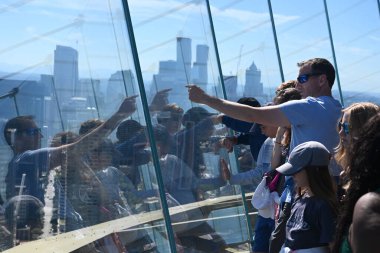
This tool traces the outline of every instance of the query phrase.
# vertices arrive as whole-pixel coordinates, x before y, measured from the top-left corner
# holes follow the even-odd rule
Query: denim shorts
[[[262,216],[258,215],[256,219],[254,230],[253,249],[253,251],[258,252],[268,252],[269,250],[269,243],[271,234],[275,227],[275,222],[273,219],[269,218],[263,218]]]

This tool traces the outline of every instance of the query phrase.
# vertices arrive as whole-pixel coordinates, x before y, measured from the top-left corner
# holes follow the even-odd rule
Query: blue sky
[[[40,0],[4,1],[0,5],[0,19],[5,35],[0,42],[0,73],[19,72],[26,74],[53,73],[53,52],[57,44],[71,46],[79,51],[80,77],[107,78],[116,70],[133,67],[125,24],[123,17],[121,1],[96,1],[92,0],[80,1],[44,1]],[[231,74],[239,76],[239,84],[244,83],[244,72],[254,61],[262,73],[262,82],[267,86],[276,86],[280,81],[279,69],[268,11],[267,1],[255,0],[210,0],[219,52],[223,73],[227,75]],[[129,2],[133,22],[136,26],[135,33],[144,77],[148,78],[157,72],[159,60],[175,60],[175,37],[179,36],[192,37],[194,55],[196,44],[208,44],[211,48],[209,68],[211,83],[219,77],[213,48],[207,12],[203,1],[181,1],[135,0]],[[378,84],[380,73],[378,65],[380,58],[380,23],[377,2],[373,0],[348,0],[346,1],[327,1],[341,82],[343,89],[363,91],[380,92]],[[332,55],[324,10],[323,1],[307,0],[273,0],[272,5],[284,71],[285,79],[294,79],[297,75],[296,62],[313,57],[324,57],[332,60]]]

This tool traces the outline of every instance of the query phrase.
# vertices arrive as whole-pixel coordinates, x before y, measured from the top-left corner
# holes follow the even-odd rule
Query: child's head
[[[324,145],[318,142],[314,141],[311,141],[300,144],[293,149],[289,156],[289,160],[281,166],[276,169],[276,170],[285,175],[290,176],[295,174],[308,167],[326,167],[329,165],[331,156],[330,153]]]
[[[335,212],[337,209],[337,201],[332,179],[329,173],[328,166],[330,162],[331,155],[325,146],[318,142],[310,141],[301,144],[294,148],[290,154],[288,162],[277,168],[276,170],[285,175],[292,176],[299,190],[299,194],[301,193],[300,189],[306,189],[308,193],[326,200]]]

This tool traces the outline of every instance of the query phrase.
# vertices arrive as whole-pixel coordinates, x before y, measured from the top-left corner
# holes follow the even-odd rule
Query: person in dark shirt
[[[173,136],[174,142],[169,153],[174,154],[189,166],[197,177],[201,178],[204,170],[205,165],[204,161],[203,154],[201,147],[201,143],[205,142],[210,138],[214,131],[214,124],[211,117],[213,114],[209,112],[205,109],[201,107],[193,107],[187,111],[183,116],[182,120],[182,124],[185,128],[178,132]]]
[[[231,152],[233,148],[233,146],[241,144],[250,146],[250,151],[253,159],[256,161],[261,147],[267,137],[261,132],[260,125],[258,124],[238,120],[223,114],[217,116],[216,123],[221,123],[225,125],[229,128],[239,133],[238,135],[227,137],[222,140],[222,144]],[[236,102],[238,103],[248,105],[252,107],[261,107],[260,103],[254,98],[250,97],[242,97]]]
[[[294,251],[302,249],[313,249],[313,252],[329,252],[329,246],[331,247],[334,237],[336,220],[338,211],[338,203],[335,190],[332,179],[329,173],[328,166],[330,162],[331,155],[325,146],[318,142],[310,141],[298,145],[291,152],[288,161],[275,170],[287,176],[293,176],[297,194],[291,209],[291,213],[286,225],[286,238],[284,246],[284,252]]]

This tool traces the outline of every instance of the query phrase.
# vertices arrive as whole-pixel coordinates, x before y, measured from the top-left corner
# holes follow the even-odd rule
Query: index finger
[[[137,98],[139,95],[134,95],[130,96],[125,98],[125,99],[130,100]]]
[[[163,93],[168,92],[172,90],[172,88],[167,88],[169,89],[164,89],[157,92],[158,93]]]

